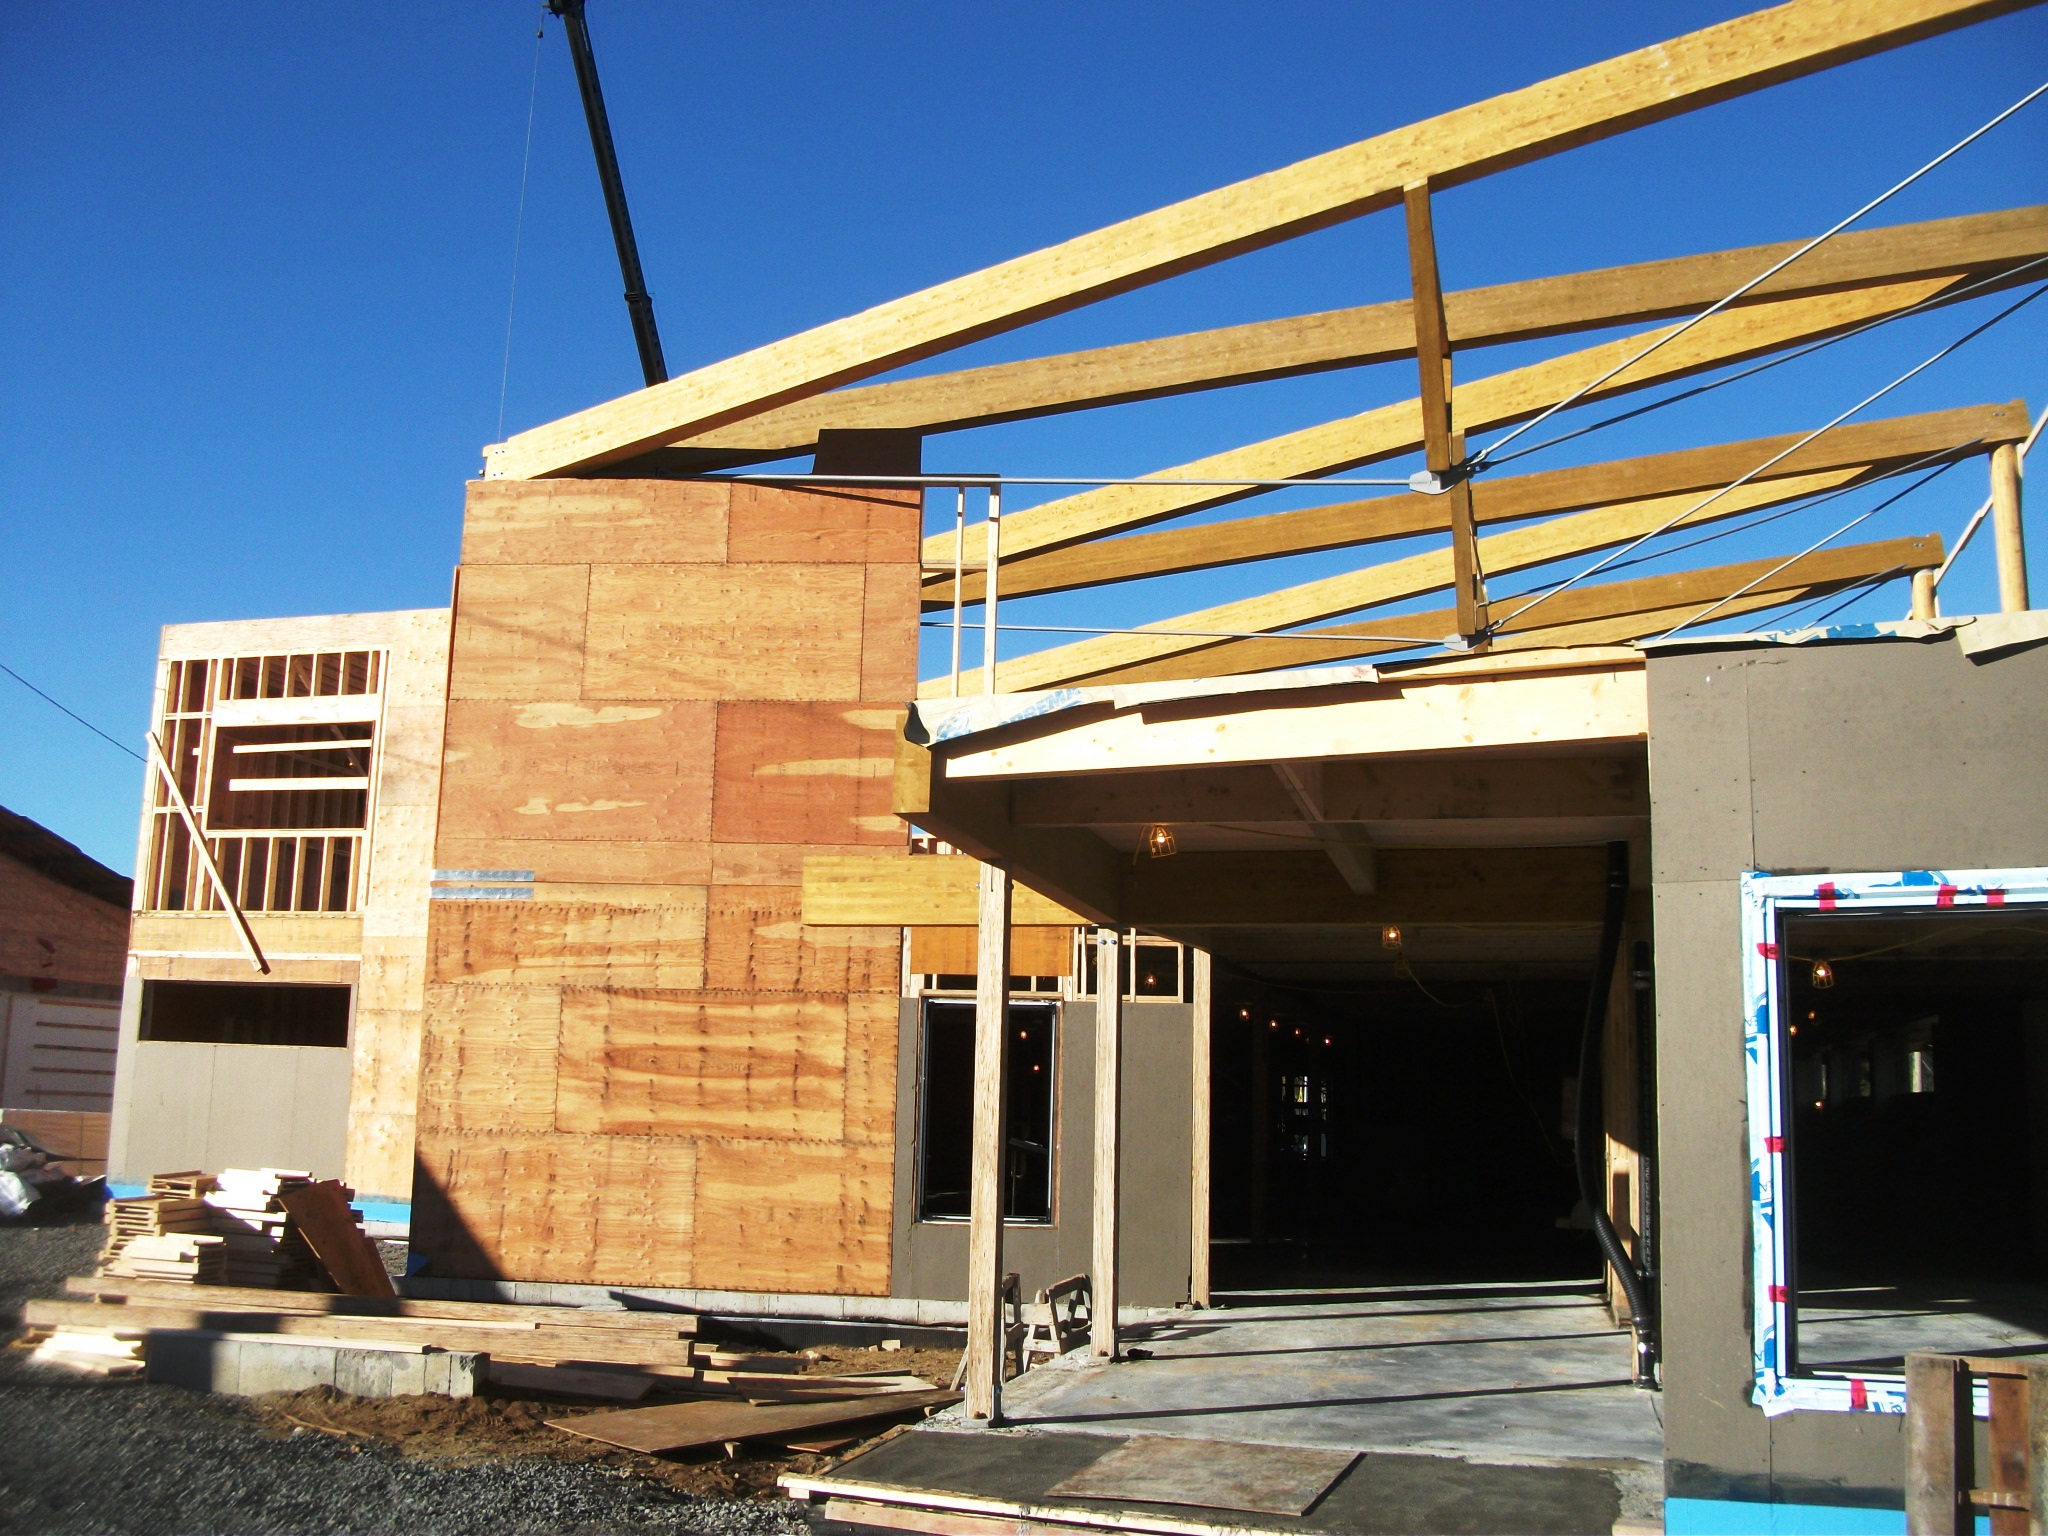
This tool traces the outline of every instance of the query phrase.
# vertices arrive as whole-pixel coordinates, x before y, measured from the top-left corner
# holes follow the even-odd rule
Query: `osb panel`
[[[378,767],[378,807],[411,806],[433,807],[437,802],[445,709],[439,699],[434,704],[393,707],[387,703],[376,748]]]
[[[714,791],[713,837],[721,841],[756,842],[887,844],[890,834],[862,831],[862,818],[879,819],[902,835],[889,806],[896,721],[891,711],[815,703],[725,702],[719,705]]]
[[[699,1287],[840,1294],[885,1294],[889,1276],[892,1159],[890,1147],[751,1140],[708,1140],[698,1144],[695,1281]]]
[[[538,882],[571,884],[704,885],[713,877],[710,850],[702,843],[655,843],[621,840],[516,839],[444,835],[437,840],[437,867],[448,869],[530,870]]]
[[[244,982],[258,979],[245,955],[239,952],[232,955],[194,956],[151,954],[130,956],[137,977],[146,980],[179,980]],[[266,980],[285,983],[308,984],[355,984],[360,969],[357,960],[280,960],[271,955],[271,971]]]
[[[362,930],[366,947],[378,939],[420,937],[425,931],[437,807],[430,801],[420,804],[378,804],[373,818],[362,914]]]
[[[645,1135],[717,1134],[837,1140],[842,1135],[847,1024],[844,998],[704,999],[649,992],[570,992],[563,998],[561,1071],[556,1114],[558,1128],[571,1133]]]
[[[876,700],[908,700],[916,696],[919,668],[920,568],[914,564],[869,567],[864,600],[862,697]],[[978,657],[978,646],[965,643],[979,631],[963,633],[963,666],[969,654]]]
[[[602,1137],[516,1136],[423,1143],[422,1169],[429,1187],[414,1220],[425,1219],[438,1273],[566,1283],[666,1286],[692,1286],[693,1193],[696,1150],[690,1142]]]
[[[706,925],[705,989],[712,991],[832,995],[876,991],[897,992],[900,981],[900,929],[859,927],[807,927],[802,923],[800,887],[713,887],[709,897]]]
[[[864,567],[755,564],[722,566],[654,565],[599,565],[591,572],[589,644],[584,686],[586,698],[857,699],[860,693]]]
[[[342,1177],[366,1201],[406,1203],[412,1199],[417,1121],[410,1107],[402,1112],[359,1109],[351,1102]]]
[[[588,570],[581,566],[530,565],[465,568],[459,572],[455,609],[452,668],[448,680],[449,699],[538,699],[576,697],[582,682]]]
[[[554,1128],[556,1071],[560,1048],[560,994],[545,987],[430,986],[426,1009],[434,1024],[424,1041],[420,1071],[419,1115],[423,1144],[428,1131],[550,1131]]]
[[[440,824],[446,838],[701,842],[709,836],[715,707],[707,702],[620,703],[459,701],[451,703]],[[437,856],[436,867],[499,867],[459,865]]]
[[[912,491],[913,504],[906,504],[906,493],[867,489],[792,491],[774,487],[739,485],[731,489],[729,559],[734,562],[813,563],[861,563],[897,560],[913,565],[921,557],[915,531],[921,514],[921,495]]]
[[[700,888],[676,887],[674,906],[658,907],[572,906],[526,901],[440,901],[432,904],[430,974],[437,983],[466,981],[544,986],[609,986],[699,989],[705,980],[705,892]]]
[[[561,480],[472,482],[468,488],[461,557],[463,564],[583,564],[591,562],[720,563],[726,558],[726,506],[731,488],[715,483],[565,479]]]

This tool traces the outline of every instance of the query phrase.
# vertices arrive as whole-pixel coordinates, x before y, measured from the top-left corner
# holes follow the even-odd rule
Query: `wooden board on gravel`
[[[315,1255],[340,1290],[351,1295],[396,1300],[396,1295],[377,1249],[364,1234],[337,1181],[328,1180],[277,1193],[276,1199],[298,1228]]]
[[[65,1283],[70,1294],[110,1299],[133,1298],[180,1306],[313,1314],[516,1322],[610,1329],[671,1338],[695,1335],[698,1318],[682,1311],[590,1308],[409,1298],[390,1299],[250,1287],[202,1286],[95,1275],[70,1277]]]
[[[833,1426],[929,1411],[960,1401],[961,1393],[945,1390],[868,1395],[839,1402],[761,1405],[719,1401],[695,1401],[546,1421],[554,1428],[626,1449],[652,1454],[747,1440],[780,1439]]]

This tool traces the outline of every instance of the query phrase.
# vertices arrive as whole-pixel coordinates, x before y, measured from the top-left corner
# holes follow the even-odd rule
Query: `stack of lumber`
[[[107,1377],[139,1377],[145,1368],[142,1337],[134,1333],[75,1332],[60,1329],[43,1338],[30,1357],[38,1365],[53,1366],[83,1374]]]
[[[192,1232],[177,1232],[159,1235],[144,1234],[127,1237],[118,1253],[101,1266],[106,1275],[173,1281],[213,1286],[224,1282],[228,1257],[226,1240],[219,1236]]]
[[[304,1171],[265,1168],[256,1170],[226,1169],[206,1182],[212,1186],[202,1196],[212,1216],[212,1230],[227,1240],[227,1264],[220,1283],[232,1286],[301,1288],[321,1282],[320,1268],[305,1238],[284,1208],[280,1196],[312,1185],[312,1177]],[[163,1181],[191,1175],[159,1175],[150,1183],[153,1190]]]
[[[203,1199],[153,1191],[141,1197],[109,1200],[105,1208],[106,1240],[101,1256],[103,1269],[119,1261],[130,1243],[143,1238],[213,1234],[212,1217]]]
[[[689,1373],[696,1320],[688,1314],[355,1296],[211,1286],[97,1275],[67,1281],[72,1300],[31,1300],[24,1305],[22,1320],[29,1329],[135,1336],[172,1332],[261,1335],[340,1344],[384,1343],[488,1355],[493,1363],[522,1362],[542,1367],[598,1365]]]

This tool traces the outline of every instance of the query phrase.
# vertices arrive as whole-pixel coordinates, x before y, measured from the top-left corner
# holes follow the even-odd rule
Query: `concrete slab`
[[[1131,1328],[1128,1343],[1151,1357],[1102,1367],[1078,1354],[1029,1374],[1004,1389],[1004,1413],[1011,1424],[1055,1433],[1076,1431],[1158,1434],[1340,1449],[1413,1451],[1531,1464],[1588,1459],[1659,1466],[1664,1451],[1657,1397],[1630,1385],[1630,1337],[1614,1329],[1591,1288],[1578,1282],[1357,1288],[1289,1296],[1290,1305],[1262,1305],[1267,1293],[1239,1293],[1228,1309],[1186,1312],[1174,1321]]]
[[[2032,1354],[2048,1349],[2048,1296],[2038,1284],[1965,1282],[1944,1285],[1913,1283],[1802,1289],[1797,1314],[1797,1359],[1800,1370],[1903,1371],[1903,1356],[1909,1352],[1997,1355]]]

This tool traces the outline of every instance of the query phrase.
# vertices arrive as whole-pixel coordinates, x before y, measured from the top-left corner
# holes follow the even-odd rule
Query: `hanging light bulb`
[[[1144,835],[1144,849],[1151,858],[1162,858],[1174,855],[1177,851],[1176,839],[1170,828],[1163,824],[1154,824],[1146,828]]]
[[[1835,971],[1827,960],[1818,960],[1813,963],[1811,974],[1811,983],[1817,989],[1831,988],[1835,983]]]
[[[1390,924],[1382,927],[1380,937],[1383,950],[1400,951],[1403,947],[1403,935],[1399,926]]]

